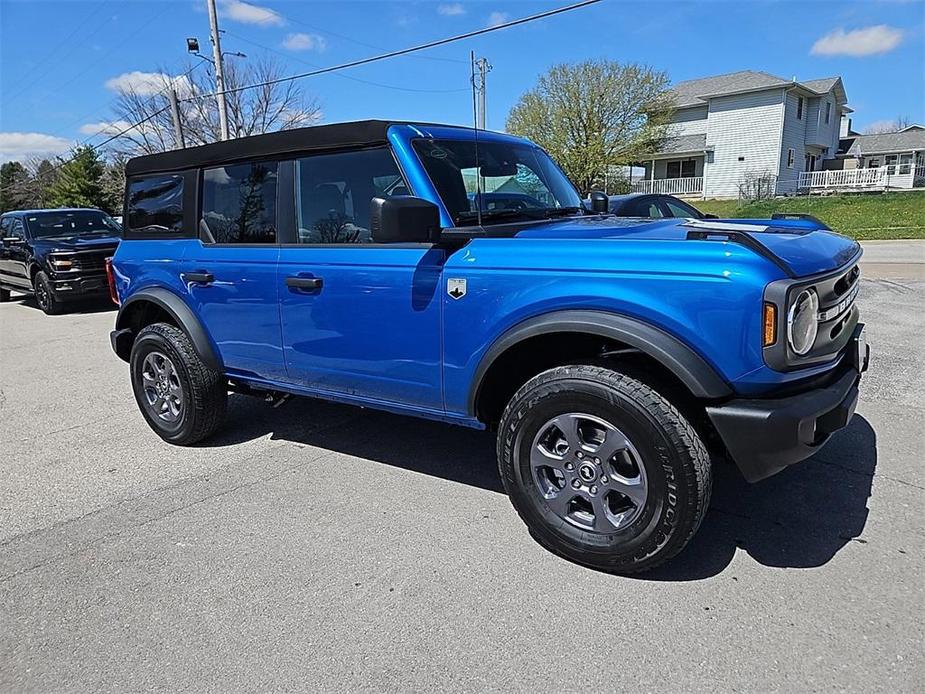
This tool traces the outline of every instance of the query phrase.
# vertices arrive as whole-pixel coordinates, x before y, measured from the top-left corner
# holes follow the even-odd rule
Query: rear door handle
[[[290,276],[285,279],[287,287],[298,289],[310,289],[317,290],[323,288],[323,278],[311,277]]]
[[[189,272],[182,274],[185,281],[203,284],[209,284],[214,282],[214,275],[209,272],[202,271],[198,272]]]

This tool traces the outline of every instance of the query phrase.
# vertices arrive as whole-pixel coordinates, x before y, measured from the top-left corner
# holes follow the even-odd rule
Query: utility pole
[[[216,6],[215,0],[206,0],[209,14],[216,80],[216,94],[218,106],[221,140],[229,140],[229,135],[223,66],[223,58],[221,48]]]
[[[175,89],[171,88],[169,91],[170,106],[174,129],[174,142],[175,148],[185,148],[185,140],[182,128],[177,94]]]
[[[478,82],[476,87],[479,97],[478,127],[483,130],[486,129],[486,103],[487,73],[491,71],[492,67],[486,58],[483,57],[476,60],[475,64],[478,71]]]

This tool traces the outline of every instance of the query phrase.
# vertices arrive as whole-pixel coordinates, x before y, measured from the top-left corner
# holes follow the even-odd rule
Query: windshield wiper
[[[545,218],[545,209],[498,209],[496,210],[483,210],[481,213],[481,220],[495,220],[526,217],[531,220],[537,220]],[[476,211],[466,211],[458,214],[457,219],[459,223],[466,222],[477,222],[480,214]]]

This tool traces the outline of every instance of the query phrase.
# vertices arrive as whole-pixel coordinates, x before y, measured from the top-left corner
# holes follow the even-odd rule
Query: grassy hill
[[[925,239],[925,190],[905,193],[863,194],[784,198],[751,203],[741,203],[735,200],[715,200],[691,201],[699,210],[728,218],[768,218],[774,212],[798,212],[811,214],[824,221],[835,230],[860,240],[887,239]]]

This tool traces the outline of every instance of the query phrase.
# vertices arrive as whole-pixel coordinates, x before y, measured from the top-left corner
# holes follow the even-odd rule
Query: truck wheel
[[[10,290],[4,288],[0,288],[0,303],[4,303],[9,301],[11,296]]]
[[[712,481],[708,452],[694,429],[668,401],[642,382],[604,367],[577,365],[549,369],[530,380],[513,396],[501,419],[497,446],[501,477],[510,500],[537,540],[551,551],[579,563],[615,573],[630,573],[649,569],[676,555],[696,532],[708,507]]]
[[[189,445],[204,439],[215,431],[224,417],[227,401],[227,382],[223,374],[209,367],[200,359],[187,335],[177,327],[164,323],[155,323],[142,329],[133,343],[130,358],[130,369],[133,391],[140,410],[151,428],[164,440],[177,445]]]
[[[34,295],[38,306],[46,315],[56,315],[63,312],[63,307],[62,303],[54,297],[47,274],[43,271],[39,271],[35,276],[33,281]]]

